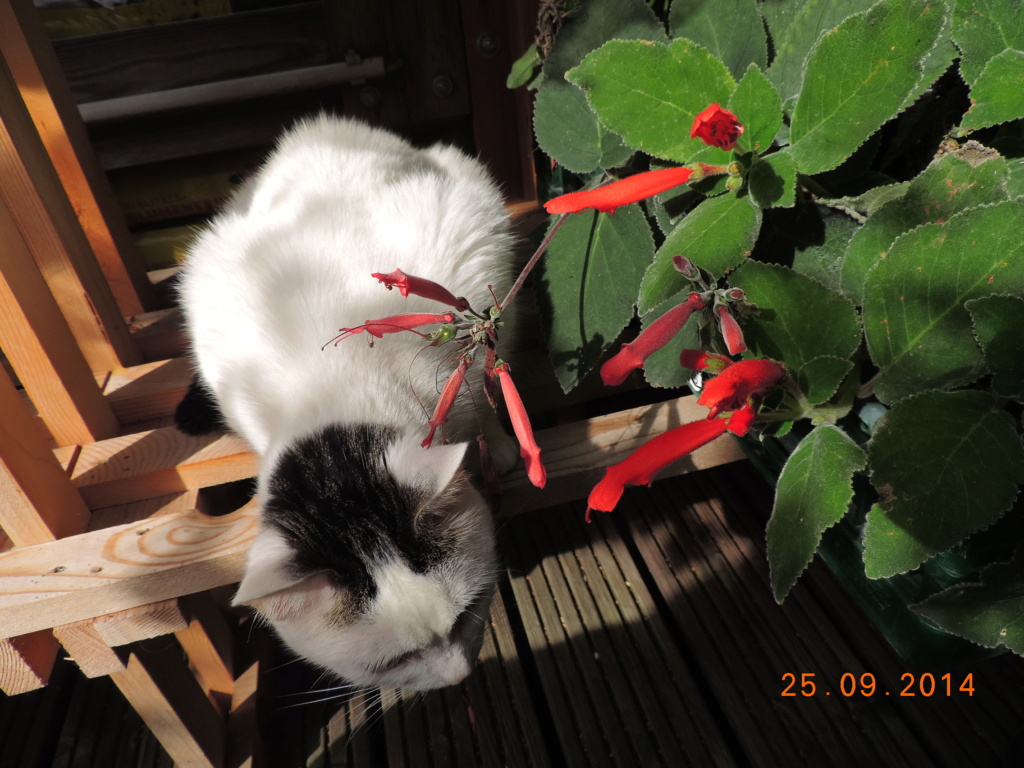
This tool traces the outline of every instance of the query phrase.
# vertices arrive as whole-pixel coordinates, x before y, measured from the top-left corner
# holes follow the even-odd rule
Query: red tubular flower
[[[467,369],[472,362],[473,358],[466,354],[460,361],[457,367],[450,376],[443,388],[432,417],[428,422],[430,426],[429,432],[421,444],[422,447],[429,448],[432,443],[436,430],[447,421],[447,416],[464,382]]]
[[[385,334],[403,331],[412,331],[421,326],[453,322],[455,318],[452,313],[436,314],[406,314],[390,316],[376,320],[369,320],[361,326],[353,328],[341,328],[341,335],[336,339],[339,341],[350,336],[364,331],[377,338],[381,338]]]
[[[406,297],[411,294],[431,299],[451,306],[461,311],[467,310],[469,303],[465,298],[454,296],[448,289],[433,281],[404,273],[400,268],[388,274],[374,273],[371,276],[379,280],[389,289],[397,287],[402,296]]]
[[[719,373],[734,362],[728,358],[722,355],[706,353],[702,350],[696,349],[685,349],[681,352],[680,359],[680,366],[695,370],[709,370],[715,373]]]
[[[699,293],[689,293],[687,300],[671,309],[644,329],[633,342],[623,344],[619,352],[601,366],[601,376],[604,383],[609,386],[620,385],[632,371],[642,366],[646,358],[662,347],[682,328],[693,312],[703,308],[706,304]]]
[[[649,485],[659,470],[725,433],[728,427],[726,419],[712,419],[684,424],[648,441],[624,460],[607,468],[604,477],[589,494],[586,515],[589,523],[591,510],[611,512],[620,499],[626,485]]]
[[[736,319],[732,316],[724,305],[719,305],[715,309],[718,316],[719,326],[727,348],[730,355],[737,355],[747,350],[742,331]]]
[[[587,208],[593,208],[601,212],[614,213],[617,208],[647,198],[688,182],[693,173],[688,167],[662,169],[640,173],[595,189],[566,194],[548,201],[544,206],[547,212],[552,214],[575,213]]]
[[[501,362],[494,366],[514,431],[520,446],[520,453],[524,460],[528,477],[533,485],[539,488],[544,488],[546,484],[546,470],[540,458],[541,450],[535,440],[531,425],[523,403],[511,378],[507,364]]]
[[[785,369],[776,362],[765,359],[755,359],[736,362],[726,368],[719,374],[705,384],[697,402],[711,409],[708,418],[712,419],[721,411],[736,411],[747,405],[750,397],[761,393],[782,381],[786,374]]]
[[[724,150],[732,150],[740,136],[744,133],[745,128],[731,112],[720,107],[718,103],[713,103],[706,109],[696,116],[691,131],[691,138],[700,138],[705,144],[718,147]]]
[[[728,431],[740,436],[746,435],[749,431],[756,417],[756,408],[748,402],[748,403],[733,413],[727,420],[727,425]]]

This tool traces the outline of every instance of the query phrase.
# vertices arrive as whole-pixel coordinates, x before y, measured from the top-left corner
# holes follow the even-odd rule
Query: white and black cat
[[[480,163],[445,145],[419,150],[392,134],[351,120],[323,116],[300,124],[283,137],[272,156],[190,248],[179,290],[199,379],[229,428],[247,440],[261,460],[257,487],[262,523],[234,602],[255,607],[295,652],[357,684],[422,690],[458,683],[473,669],[497,573],[490,509],[463,469],[468,444],[483,426],[507,463],[516,453],[485,406],[480,413],[464,389],[444,429],[448,444],[420,447],[440,386],[454,366],[445,347],[428,347],[413,333],[391,333],[370,346],[361,334],[321,349],[340,329],[394,314],[447,310],[435,302],[386,289],[370,274],[398,269],[439,282],[480,309],[492,305],[488,284],[501,296],[510,284],[512,241],[501,195]],[[470,389],[480,393],[479,374],[470,374]]]

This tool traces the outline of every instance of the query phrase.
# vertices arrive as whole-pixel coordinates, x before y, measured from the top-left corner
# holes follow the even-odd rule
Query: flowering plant
[[[946,630],[983,645],[1024,652],[1024,515],[1014,505],[1024,471],[1020,418],[1024,392],[1024,240],[1018,232],[1024,217],[1024,34],[1017,0],[726,0],[716,3],[675,0],[660,17],[643,0],[586,0],[576,12],[546,18],[565,21],[551,46],[529,51],[513,73],[536,91],[534,124],[538,145],[550,158],[550,242],[536,286],[549,353],[565,392],[596,370],[609,386],[642,376],[653,387],[685,387],[699,372],[710,419],[670,431],[608,470],[589,498],[590,509],[611,510],[627,484],[649,483],[660,466],[727,432],[745,436],[755,457],[787,445],[767,534],[772,590],[782,602],[814,555],[825,532],[845,517],[857,527],[864,578],[883,580],[914,572],[926,586],[912,597],[915,611]],[[859,519],[851,508],[856,492],[869,508]]]

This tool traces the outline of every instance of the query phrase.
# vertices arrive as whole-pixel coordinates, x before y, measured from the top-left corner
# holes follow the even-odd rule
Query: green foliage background
[[[768,357],[785,363],[802,394],[768,404],[762,440],[789,432],[792,454],[780,471],[774,511],[767,532],[773,591],[781,602],[815,554],[824,531],[847,515],[858,476],[868,479],[873,496],[861,539],[865,574],[875,580],[913,571],[937,556],[954,555],[975,564],[959,584],[934,593],[916,609],[944,629],[983,645],[1024,650],[1024,547],[1017,487],[1024,479],[1020,416],[1024,393],[1024,128],[1024,0],[683,0],[650,4],[637,0],[584,0],[574,3],[542,69],[528,71],[538,52],[525,55],[515,75],[537,91],[534,122],[538,145],[559,170],[552,181],[566,190],[648,169],[692,163],[741,164],[745,184],[727,193],[723,179],[708,179],[609,214],[578,213],[558,232],[543,260],[537,289],[551,360],[566,392],[592,372],[620,335],[661,315],[690,286],[670,264],[676,253],[690,257],[713,281],[745,289],[750,308],[740,319],[752,357]],[[714,101],[732,110],[747,129],[735,151],[727,152],[689,138],[693,117]],[[682,387],[692,373],[676,364],[678,350],[703,338],[692,320],[673,345],[651,358],[643,373],[654,387]]]

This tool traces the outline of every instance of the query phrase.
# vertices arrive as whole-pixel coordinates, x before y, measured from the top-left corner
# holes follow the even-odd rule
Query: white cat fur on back
[[[355,121],[323,116],[301,123],[284,137],[263,168],[196,242],[183,270],[180,292],[200,376],[214,392],[228,422],[266,460],[291,440],[329,423],[370,421],[406,430],[416,425],[425,436],[427,415],[452,364],[438,369],[438,360],[452,352],[439,347],[423,352],[424,342],[412,333],[389,334],[370,347],[366,333],[320,349],[342,329],[393,314],[447,311],[440,303],[386,289],[370,273],[399,269],[441,283],[480,310],[493,304],[486,284],[491,283],[499,296],[508,289],[510,236],[500,193],[480,164],[456,149],[440,145],[421,151],[392,134]],[[465,440],[478,432],[471,407],[455,411],[447,432]]]

